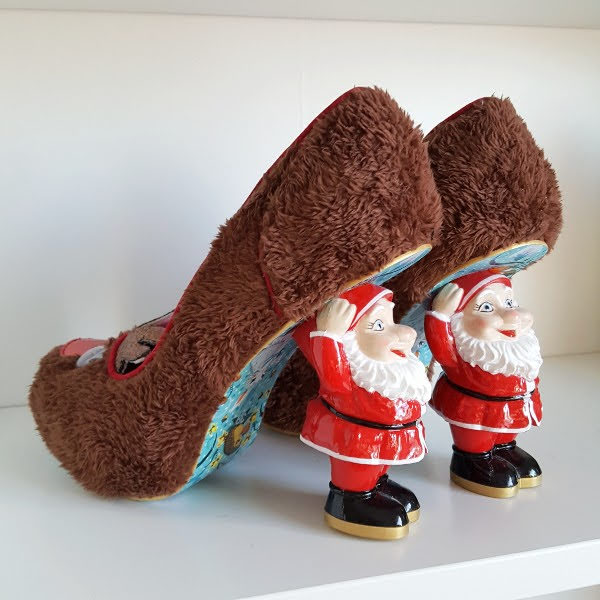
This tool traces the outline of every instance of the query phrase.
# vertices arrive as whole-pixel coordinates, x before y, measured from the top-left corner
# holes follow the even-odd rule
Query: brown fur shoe
[[[440,243],[421,262],[385,284],[394,292],[397,318],[404,316],[403,322],[415,328],[419,334],[416,350],[425,364],[430,362],[430,354],[423,333],[424,304],[432,292],[461,274],[493,267],[500,269],[509,276],[543,257],[554,245],[562,224],[560,196],[554,171],[509,100],[489,97],[471,103],[435,127],[426,137],[432,169],[443,207],[443,219]],[[300,433],[307,403],[318,391],[318,378],[299,351],[291,359],[278,380],[267,404],[265,422],[274,429],[288,433]]]
[[[251,442],[261,422],[265,403],[276,377],[295,348],[290,332],[294,324],[351,285],[376,275],[379,282],[393,276],[425,255],[441,223],[441,209],[421,133],[385,92],[376,89],[356,88],[347,92],[316,118],[261,179],[240,210],[222,228],[173,313],[80,354],[56,348],[43,358],[31,389],[30,404],[40,432],[48,447],[78,482],[101,495],[142,499],[168,496],[198,481]],[[87,348],[84,339],[75,346]]]

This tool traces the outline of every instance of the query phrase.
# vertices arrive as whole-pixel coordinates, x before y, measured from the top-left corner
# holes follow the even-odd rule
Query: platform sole
[[[409,529],[408,524],[403,526],[395,527],[381,527],[365,525],[353,523],[336,518],[326,512],[325,515],[325,521],[329,527],[346,534],[356,537],[379,540],[388,540],[399,539],[408,535]]]

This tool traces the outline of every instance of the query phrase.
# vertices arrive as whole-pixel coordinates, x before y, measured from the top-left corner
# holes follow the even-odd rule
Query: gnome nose
[[[416,339],[417,334],[415,330],[409,326],[398,324],[396,327],[396,332],[398,337],[398,341],[403,345],[408,347],[412,347]]]
[[[521,316],[517,310],[513,309],[506,309],[503,315],[504,325],[509,327],[512,329],[519,329],[521,325]]]
[[[518,315],[520,328],[524,330],[532,326],[533,324],[533,317],[532,313],[525,309],[518,308],[512,312],[514,312]]]

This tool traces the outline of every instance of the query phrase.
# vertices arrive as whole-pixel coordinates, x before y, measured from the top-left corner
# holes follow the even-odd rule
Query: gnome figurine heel
[[[446,372],[436,385],[432,405],[450,425],[455,447],[451,465],[451,479],[472,491],[498,497],[512,496],[521,488],[533,487],[541,482],[541,470],[536,460],[515,445],[515,436],[542,422],[542,407],[536,379],[541,362],[539,345],[531,327],[532,316],[517,305],[509,278],[544,257],[557,241],[562,222],[562,206],[554,171],[509,100],[490,97],[474,101],[438,125],[426,137],[431,166],[442,202],[443,220],[439,241],[424,259],[385,284],[397,299],[396,315],[418,332],[415,350],[425,365],[432,365],[435,358]],[[266,421],[286,431],[298,431],[310,396],[318,387],[318,381],[305,359],[297,353],[283,372],[267,406]]]
[[[416,335],[414,329],[394,323],[392,293],[388,290],[373,284],[363,284],[328,302],[315,318],[309,319],[296,329],[294,336],[301,350],[316,370],[320,383],[319,394],[310,401],[301,436],[302,442],[330,456],[331,468],[330,492],[325,507],[326,521],[332,528],[352,535],[374,539],[394,539],[407,535],[409,523],[419,517],[419,502],[412,492],[389,479],[386,472],[389,466],[417,462],[425,456],[424,429],[421,420],[431,389],[423,366],[411,352]]]
[[[450,470],[455,483],[477,493],[494,497],[511,497],[517,492],[522,475],[529,481],[536,481],[541,472],[537,463],[527,453],[518,453],[514,445],[514,436],[541,422],[542,410],[537,377],[542,361],[539,344],[532,329],[532,314],[519,307],[513,293],[510,279],[495,270],[491,269],[460,277],[443,287],[433,300],[432,309],[425,316],[425,334],[432,353],[444,372],[436,384],[430,405],[450,424],[455,446]]]

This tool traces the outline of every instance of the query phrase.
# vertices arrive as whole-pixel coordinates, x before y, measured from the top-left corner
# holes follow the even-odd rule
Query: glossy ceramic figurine
[[[431,405],[450,425],[454,442],[454,451],[450,468],[452,481],[464,488],[479,494],[501,498],[513,496],[519,488],[534,487],[541,483],[541,470],[535,459],[516,445],[516,435],[540,423],[542,416],[542,406],[537,386],[539,369],[542,363],[538,341],[532,329],[533,318],[530,312],[519,307],[514,297],[510,279],[494,270],[488,270],[460,277],[442,288],[433,300],[432,309],[425,316],[425,334],[434,358],[444,370],[434,389]]]
[[[373,284],[363,284],[330,301],[318,314],[298,327],[294,335],[299,346],[318,374],[320,382],[319,395],[310,401],[301,437],[306,444],[330,456],[331,468],[330,492],[325,505],[325,521],[334,529],[357,536],[378,539],[400,538],[408,533],[408,522],[418,519],[420,503],[412,492],[389,479],[386,473],[389,466],[415,462],[422,459],[426,451],[423,426],[421,420],[431,389],[423,366],[411,351],[417,333],[412,328],[394,323],[392,292]]]

